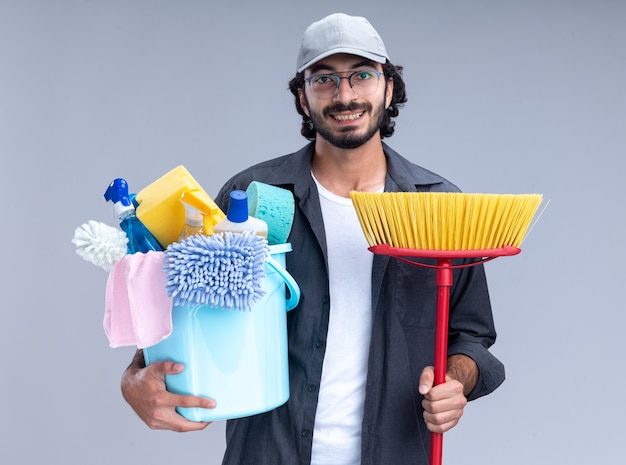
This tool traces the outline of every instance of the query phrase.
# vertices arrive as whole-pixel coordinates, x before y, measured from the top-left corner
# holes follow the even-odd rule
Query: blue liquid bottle
[[[115,213],[120,222],[120,227],[126,234],[128,238],[127,251],[130,255],[138,252],[145,253],[149,251],[162,251],[163,248],[142,222],[136,216],[135,208],[130,199],[127,181],[121,178],[116,178],[109,186],[105,192],[104,196],[106,201],[111,201],[114,203]]]

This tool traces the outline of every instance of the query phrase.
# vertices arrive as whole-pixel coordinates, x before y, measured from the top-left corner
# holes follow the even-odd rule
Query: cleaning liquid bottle
[[[113,202],[115,209],[115,213],[120,222],[120,227],[126,234],[128,238],[127,251],[130,255],[137,252],[145,253],[149,251],[162,251],[163,248],[146,227],[136,216],[135,208],[130,198],[128,190],[128,185],[125,179],[121,178],[116,178],[108,187],[104,194],[105,200]]]
[[[226,217],[214,226],[214,233],[230,232],[239,233],[246,231],[254,231],[256,235],[262,236],[267,239],[268,235],[268,226],[266,222],[248,215],[248,198],[246,192],[241,190],[235,190],[230,193],[230,199]]]
[[[181,196],[180,202],[185,206],[185,224],[182,229],[179,239],[181,241],[191,236],[204,233],[204,212],[197,208],[197,201],[193,194],[193,191],[184,191]]]

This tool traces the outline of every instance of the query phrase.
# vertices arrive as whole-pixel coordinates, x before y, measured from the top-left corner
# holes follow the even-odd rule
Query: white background
[[[620,292],[624,269],[626,109],[626,2],[618,0],[423,0],[299,1],[69,0],[0,0],[0,194],[3,201],[0,359],[0,463],[126,464],[220,463],[224,446],[223,423],[201,432],[182,434],[149,430],[123,401],[118,380],[135,348],[110,349],[102,328],[106,272],[77,257],[71,240],[75,228],[90,218],[114,225],[112,207],[102,196],[111,179],[125,177],[135,192],[182,163],[212,196],[230,175],[255,162],[294,151],[304,144],[287,82],[295,73],[295,58],[302,33],[308,24],[334,11],[366,16],[381,33],[394,63],[404,65],[409,101],[397,120],[397,131],[388,143],[406,157],[449,178],[467,192],[543,193],[550,205],[516,257],[501,258],[487,265],[499,339],[493,351],[507,366],[507,381],[492,395],[471,403],[461,424],[444,439],[444,464],[493,463],[515,465],[623,463],[626,370],[623,357],[624,305]]]

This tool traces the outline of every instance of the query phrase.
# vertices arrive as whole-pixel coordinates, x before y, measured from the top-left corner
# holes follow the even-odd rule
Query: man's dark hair
[[[383,66],[384,80],[393,79],[393,94],[390,106],[385,111],[382,124],[380,130],[381,138],[390,137],[394,132],[395,122],[391,120],[397,116],[401,107],[407,102],[405,86],[402,76],[403,67],[394,65],[388,60]],[[289,89],[295,98],[295,103],[297,111],[302,117],[301,133],[306,139],[313,140],[316,136],[316,132],[312,124],[311,120],[306,114],[300,104],[298,90],[303,88],[305,82],[304,71],[296,74],[294,78],[289,81]]]

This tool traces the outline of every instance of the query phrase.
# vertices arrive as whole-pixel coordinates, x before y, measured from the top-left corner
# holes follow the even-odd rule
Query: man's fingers
[[[146,368],[150,374],[156,377],[163,379],[165,374],[178,374],[184,370],[184,365],[175,362],[169,361],[165,361],[163,362],[154,362],[147,366]]]
[[[423,400],[424,416],[425,421],[429,430],[433,432],[440,433],[447,431],[457,425],[464,412],[464,408],[467,404],[467,400],[462,392],[462,386],[458,381],[449,379],[446,383],[432,387]]]
[[[211,409],[216,407],[216,403],[213,399],[195,396],[176,396],[175,403],[176,406],[186,408],[204,408]]]
[[[424,368],[420,377],[419,390],[420,394],[425,395],[432,389],[434,382],[434,368],[430,366]]]

